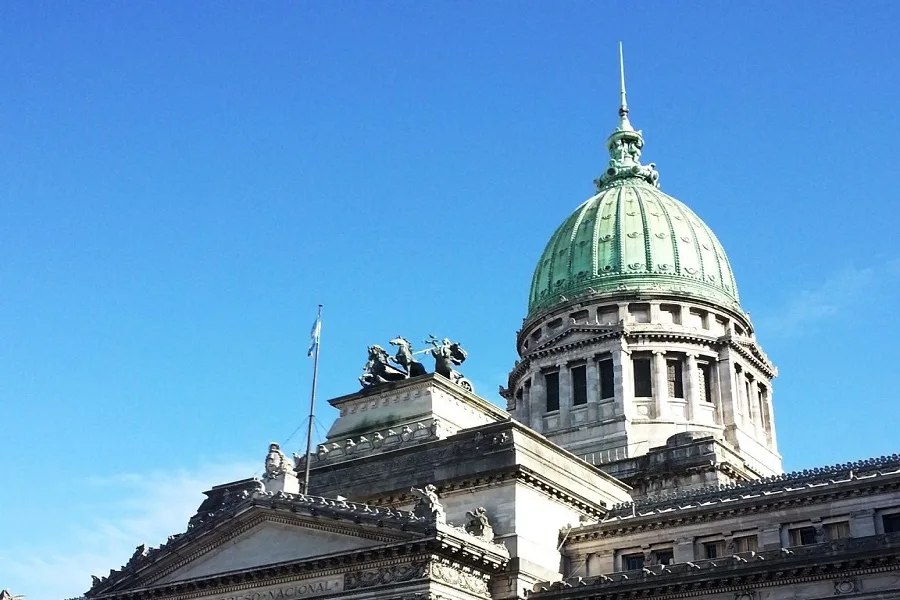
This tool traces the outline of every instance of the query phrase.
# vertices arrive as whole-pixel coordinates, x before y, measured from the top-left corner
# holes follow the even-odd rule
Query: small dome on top
[[[599,192],[580,206],[563,222],[550,239],[534,271],[528,305],[529,319],[558,305],[584,297],[597,298],[638,294],[683,297],[709,302],[742,315],[735,278],[723,248],[711,229],[683,203],[659,190],[659,175],[653,164],[643,165],[639,160],[644,142],[641,132],[634,129],[629,121],[623,70],[618,126],[606,142],[611,158],[608,168],[596,182]]]

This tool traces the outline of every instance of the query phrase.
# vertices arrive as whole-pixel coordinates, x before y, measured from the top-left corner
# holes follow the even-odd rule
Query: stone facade
[[[757,477],[782,473],[776,441],[771,381],[777,372],[755,341],[752,326],[745,316],[693,302],[634,297],[633,301],[569,303],[527,322],[517,338],[521,359],[510,374],[507,391],[508,410],[520,421],[594,464],[604,464],[638,456],[666,443],[670,436],[687,431],[708,433],[731,445]],[[582,381],[586,392],[579,397],[575,392],[575,377]],[[643,387],[636,369],[644,369]],[[548,384],[557,391],[549,397]]]

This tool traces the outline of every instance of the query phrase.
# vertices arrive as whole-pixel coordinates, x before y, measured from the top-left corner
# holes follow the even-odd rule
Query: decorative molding
[[[573,578],[560,582],[535,584],[533,598],[590,598],[596,600],[651,597],[660,600],[734,592],[736,600],[744,594],[752,594],[751,598],[757,598],[759,588],[833,580],[836,590],[849,590],[849,581],[858,592],[858,575],[900,571],[900,534],[883,534],[861,538],[848,538],[822,544],[759,552],[748,552],[729,557],[645,568],[639,571],[618,572],[591,578]]]
[[[433,579],[461,590],[488,598],[490,597],[488,582],[484,575],[465,569],[459,565],[455,564],[443,564],[436,562],[431,562],[428,568],[428,576]]]
[[[387,507],[378,507],[327,498],[280,492],[256,492],[233,495],[213,512],[205,513],[200,521],[193,518],[186,533],[171,536],[165,545],[134,555],[129,564],[119,570],[111,570],[107,577],[95,578],[91,591],[99,593],[113,589],[121,583],[138,579],[137,572],[150,565],[160,566],[152,575],[139,578],[146,583],[159,580],[226,542],[233,539],[265,521],[277,522],[345,535],[352,535],[388,543],[411,537],[406,531],[412,529],[426,533],[429,527],[424,521],[409,512]],[[236,523],[237,526],[211,536],[200,545],[188,550],[218,525],[255,506],[268,511]],[[342,526],[339,521],[358,524],[367,523],[380,529],[371,530]],[[319,521],[316,517],[329,517],[329,521]],[[270,513],[284,510],[284,516]]]
[[[609,513],[611,517],[630,515],[633,503],[637,508],[656,509],[683,508],[702,503],[740,499],[748,496],[795,490],[798,483],[803,488],[827,486],[870,477],[876,477],[900,473],[900,453],[885,456],[806,470],[797,471],[741,483],[712,486],[670,494],[654,496],[632,503],[625,503],[614,505]]]
[[[420,562],[407,565],[396,565],[374,569],[369,569],[345,574],[344,590],[355,590],[384,585],[390,585],[426,578],[429,574],[429,565],[425,562]]]

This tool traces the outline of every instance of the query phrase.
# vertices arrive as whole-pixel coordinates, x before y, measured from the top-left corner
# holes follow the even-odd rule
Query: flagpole
[[[308,494],[310,473],[311,451],[311,446],[313,430],[315,400],[317,384],[318,365],[319,357],[321,317],[322,313],[322,306],[320,303],[318,310],[314,343],[314,367],[313,374],[307,437],[305,468],[302,490],[303,495]]]

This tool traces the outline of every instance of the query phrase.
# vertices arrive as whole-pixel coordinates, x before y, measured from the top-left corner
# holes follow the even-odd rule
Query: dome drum
[[[511,414],[569,451],[605,468],[665,445],[671,436],[691,430],[721,440],[761,477],[782,472],[775,436],[771,381],[777,373],[755,340],[752,324],[740,304],[735,277],[723,247],[711,229],[686,205],[661,191],[656,166],[639,162],[644,144],[642,134],[630,125],[623,87],[618,126],[607,141],[610,164],[596,181],[597,193],[579,206],[553,233],[534,270],[528,301],[528,312],[517,338],[520,361],[512,370],[505,393]]]

